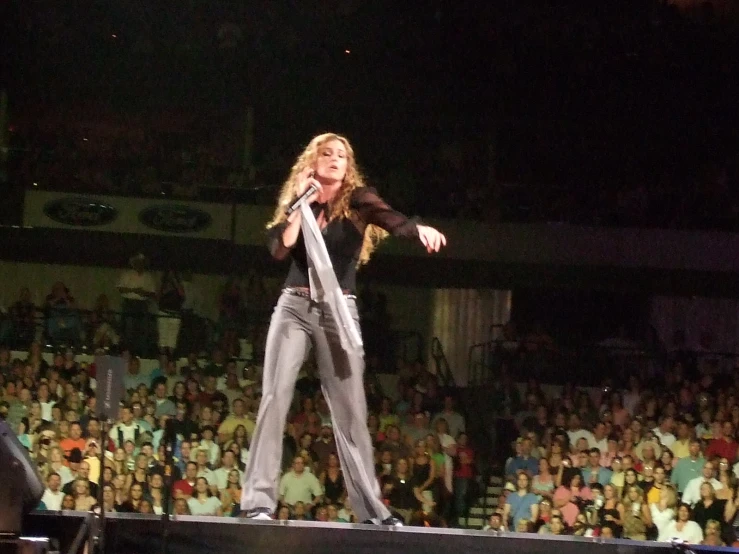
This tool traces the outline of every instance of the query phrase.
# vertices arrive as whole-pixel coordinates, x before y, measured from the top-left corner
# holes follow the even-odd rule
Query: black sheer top
[[[374,224],[395,236],[413,238],[418,236],[417,222],[394,210],[380,197],[374,188],[361,187],[354,190],[350,202],[350,208],[357,217],[333,219],[322,231],[324,240],[338,281],[342,289],[352,292],[356,291],[356,269],[367,225]],[[309,282],[306,249],[301,233],[296,243],[292,248],[286,248],[282,242],[282,235],[288,223],[284,222],[268,230],[268,245],[272,256],[280,260],[290,256],[292,260],[290,269],[284,284],[285,287],[309,287]],[[310,206],[316,216],[328,206],[315,203]]]

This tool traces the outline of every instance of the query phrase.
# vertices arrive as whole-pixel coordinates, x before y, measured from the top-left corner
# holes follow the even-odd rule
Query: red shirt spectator
[[[736,461],[737,455],[737,449],[739,445],[733,438],[734,431],[732,422],[727,421],[722,424],[722,436],[715,438],[710,441],[705,453],[705,458],[710,459],[714,457],[725,458],[732,464]]]
[[[186,467],[184,479],[175,481],[172,486],[172,497],[175,499],[180,498],[184,498],[186,499],[191,497],[193,493],[195,484],[197,477],[198,467],[195,462],[188,462]]]

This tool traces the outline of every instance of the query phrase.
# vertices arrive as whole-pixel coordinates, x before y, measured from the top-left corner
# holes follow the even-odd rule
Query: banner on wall
[[[194,237],[208,239],[231,240],[231,205],[187,201],[92,195],[77,195],[44,191],[26,191],[24,206],[24,225],[32,227],[72,228],[121,233],[164,235]]]

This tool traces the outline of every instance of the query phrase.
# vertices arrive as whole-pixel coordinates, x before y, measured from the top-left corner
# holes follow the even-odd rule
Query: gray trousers
[[[351,506],[359,521],[389,518],[390,513],[381,500],[381,493],[375,473],[373,450],[367,426],[367,408],[363,381],[364,365],[363,352],[348,353],[342,348],[334,319],[325,304],[315,303],[306,298],[282,293],[272,316],[267,339],[263,374],[262,397],[255,430],[250,447],[249,459],[244,476],[241,510],[261,508],[275,509],[278,501],[277,492],[282,453],[282,439],[287,415],[292,399],[297,376],[311,348],[314,347],[324,396],[330,409],[337,448]],[[355,322],[359,326],[356,301],[348,299],[349,308]]]

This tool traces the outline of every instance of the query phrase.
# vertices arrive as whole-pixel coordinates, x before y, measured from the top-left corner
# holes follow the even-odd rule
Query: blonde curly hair
[[[308,167],[314,167],[321,147],[329,141],[338,140],[344,145],[347,155],[347,168],[343,183],[336,197],[330,206],[328,216],[329,222],[337,218],[351,218],[350,200],[353,191],[358,188],[366,186],[364,179],[357,166],[353,149],[348,140],[343,136],[333,133],[325,133],[314,137],[296,160],[288,177],[281,187],[276,208],[273,217],[267,224],[268,229],[285,222],[287,218],[285,212],[295,198],[298,184],[298,175]],[[386,231],[374,225],[367,225],[359,258],[359,266],[367,263],[378,244],[389,235]]]

